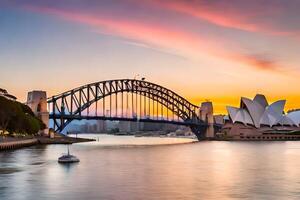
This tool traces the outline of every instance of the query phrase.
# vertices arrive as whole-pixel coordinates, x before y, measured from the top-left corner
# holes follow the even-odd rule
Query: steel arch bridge
[[[118,80],[110,80],[92,83],[73,89],[47,99],[48,106],[50,113],[49,118],[53,120],[54,131],[62,131],[71,121],[84,119],[91,120],[105,120],[128,121],[166,123],[189,126],[199,139],[203,138],[208,124],[198,118],[199,107],[191,103],[184,98],[169,89],[153,83],[142,80],[130,79],[120,79]],[[129,113],[129,106],[131,110]]]

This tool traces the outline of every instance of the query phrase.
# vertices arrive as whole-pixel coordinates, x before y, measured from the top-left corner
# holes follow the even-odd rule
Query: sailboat
[[[69,163],[80,162],[80,160],[75,156],[70,154],[69,150],[69,146],[68,144],[68,149],[67,154],[64,155],[58,158],[58,162],[61,163]]]

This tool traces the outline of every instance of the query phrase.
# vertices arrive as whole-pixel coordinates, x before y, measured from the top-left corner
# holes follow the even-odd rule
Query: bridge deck
[[[197,121],[177,121],[161,119],[141,118],[133,118],[121,117],[117,117],[97,116],[92,116],[66,115],[58,115],[50,114],[49,117],[51,119],[60,119],[62,118],[66,120],[100,120],[119,121],[127,121],[144,122],[163,123],[167,123],[177,125],[183,125],[188,126],[195,125],[199,126],[200,125],[206,125],[206,123],[204,123],[201,121],[195,122]]]

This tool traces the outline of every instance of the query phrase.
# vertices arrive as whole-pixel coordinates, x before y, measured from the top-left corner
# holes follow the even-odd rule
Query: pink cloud
[[[201,56],[205,55],[221,59],[228,60],[232,62],[241,63],[259,70],[266,70],[273,71],[278,68],[275,61],[259,56],[245,56],[245,54],[227,51],[219,47],[226,46],[219,43],[216,45],[200,35],[186,31],[182,31],[177,29],[157,24],[142,23],[127,19],[115,19],[109,16],[99,14],[97,15],[92,15],[76,11],[71,11],[46,7],[37,7],[27,6],[26,9],[45,14],[50,14],[62,18],[66,20],[91,26],[96,32],[109,34],[132,40],[136,44],[140,46],[144,46],[166,51],[174,51],[171,53],[176,53],[182,56]],[[252,30],[256,29],[254,25]],[[224,21],[223,23],[228,23]]]
[[[159,25],[158,23],[153,24],[122,18],[115,19],[109,16],[103,15],[99,12],[100,14],[95,15],[91,15],[77,11],[71,11],[59,9],[44,7],[27,6],[26,9],[37,12],[45,14],[50,14],[62,18],[66,20],[91,26],[94,30],[92,31],[96,32],[114,35],[142,43],[147,46],[151,45],[153,47],[170,50],[174,50],[176,52],[180,54],[190,53],[195,52],[195,49],[205,49],[210,52],[216,50],[216,47],[212,47],[212,45],[206,38],[202,38],[199,34],[195,34],[187,32],[184,32],[174,28]]]
[[[212,9],[206,6],[201,6],[179,1],[157,1],[155,2],[159,4],[158,5],[171,10],[182,13],[190,15],[194,17],[206,20],[214,24],[225,27],[239,29],[249,31],[256,31],[260,28],[255,24],[253,24],[245,23],[244,20],[239,17],[235,16],[227,16],[222,13]]]
[[[241,3],[237,6],[235,2],[229,3],[226,1],[209,2],[197,1],[190,1],[174,0],[170,1],[152,0],[145,0],[143,2],[161,9],[165,9],[176,12],[188,15],[198,19],[204,20],[208,22],[222,27],[235,29],[244,31],[261,33],[266,34],[278,36],[290,36],[297,37],[298,34],[293,31],[281,28],[274,26],[274,17],[286,15],[283,9],[274,2],[274,5],[270,5],[266,6],[265,2],[242,2],[246,5],[244,8],[240,8]],[[269,20],[265,20],[265,18],[269,18]]]
[[[236,59],[242,62],[247,63],[251,66],[260,70],[272,71],[276,71],[280,69],[277,63],[274,59],[271,59],[271,58],[264,55],[244,55],[240,54],[242,55],[236,55],[235,58]]]

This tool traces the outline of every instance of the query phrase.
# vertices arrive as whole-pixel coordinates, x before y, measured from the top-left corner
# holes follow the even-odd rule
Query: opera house
[[[240,108],[228,106],[227,108],[228,114],[225,119],[225,123],[223,127],[219,136],[223,137],[227,137],[228,139],[251,140],[296,140],[300,139],[300,111],[298,110],[289,112],[285,115],[284,110],[286,100],[280,100],[275,102],[271,104],[268,103],[265,96],[258,93],[253,100],[248,98],[242,97],[240,103]]]

